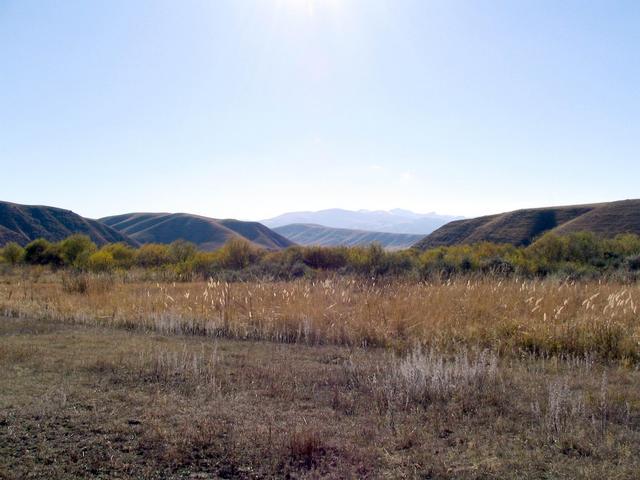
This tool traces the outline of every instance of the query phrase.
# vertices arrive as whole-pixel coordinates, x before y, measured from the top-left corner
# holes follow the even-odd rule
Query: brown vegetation
[[[441,478],[635,478],[640,467],[636,453],[640,447],[640,346],[639,285],[608,282],[476,277],[458,277],[430,282],[339,276],[283,282],[163,282],[146,270],[96,274],[34,267],[8,267],[0,280],[0,397],[0,478]]]
[[[640,447],[640,399],[638,370],[599,363],[591,356],[572,356],[501,358],[487,351],[467,348],[451,354],[436,349],[414,350],[400,357],[379,349],[355,349],[331,346],[276,345],[264,342],[241,342],[143,333],[32,320],[0,318],[0,338],[0,478],[349,478],[635,478],[640,465],[636,453]]]
[[[300,280],[292,282],[224,282],[162,283],[155,281],[138,281],[126,276],[59,273],[37,277],[35,271],[25,271],[0,286],[0,312],[13,316],[43,318],[57,321],[167,333],[189,334],[221,338],[264,340],[288,343],[382,346],[405,350],[417,344],[449,348],[465,346],[486,348],[501,355],[519,355],[523,352],[540,355],[565,354],[592,354],[602,358],[634,363],[640,360],[640,286],[610,282],[567,282],[552,280],[497,279],[473,277],[421,283],[398,280],[365,280],[355,277],[330,276],[322,280]]]

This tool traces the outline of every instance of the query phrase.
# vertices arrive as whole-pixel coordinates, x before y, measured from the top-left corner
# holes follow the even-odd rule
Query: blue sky
[[[185,211],[216,217],[260,219],[288,211],[336,207],[377,209],[402,208],[470,216],[532,206],[579,203],[640,197],[640,1],[277,0],[128,0],[88,1],[0,0],[0,199],[22,203],[55,205],[94,217],[130,211]]]

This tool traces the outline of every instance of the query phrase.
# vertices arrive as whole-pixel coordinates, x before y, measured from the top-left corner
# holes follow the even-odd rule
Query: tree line
[[[137,248],[121,243],[108,244],[99,248],[88,236],[77,234],[58,242],[37,239],[23,247],[12,241],[0,249],[0,261],[12,265],[39,265],[100,273],[136,269],[154,270],[174,275],[178,279],[206,278],[232,274],[280,279],[288,279],[327,271],[376,277],[390,275],[420,278],[475,273],[504,275],[539,276],[556,275],[579,277],[612,274],[640,277],[640,236],[633,234],[623,234],[611,239],[600,237],[592,233],[583,232],[560,236],[550,233],[544,235],[530,245],[522,247],[485,242],[476,244],[440,247],[424,251],[413,249],[386,252],[379,244],[351,247],[304,247],[296,246],[274,252],[261,249],[243,239],[232,239],[216,251],[210,252],[201,251],[192,243],[180,239],[170,244],[146,244]]]

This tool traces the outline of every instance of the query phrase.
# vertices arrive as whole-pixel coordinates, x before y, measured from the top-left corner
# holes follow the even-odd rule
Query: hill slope
[[[231,238],[244,238],[260,247],[272,250],[277,250],[293,245],[290,241],[261,224],[256,222],[246,222],[235,220],[221,220],[195,215],[183,213],[131,213],[99,219],[105,224],[117,230],[141,243],[170,243],[181,238],[194,243],[202,250],[214,250],[220,247]]]
[[[375,211],[363,210],[355,211],[340,209],[328,209],[314,212],[290,212],[261,222],[269,227],[273,228],[296,224],[321,225],[326,227],[378,232],[401,233],[426,235],[450,221],[460,217],[441,215],[435,213],[419,214],[407,210],[397,209],[386,211]]]
[[[7,202],[0,202],[0,246],[12,241],[24,245],[37,238],[44,238],[50,241],[59,241],[73,234],[79,233],[88,235],[96,244],[101,245],[108,243],[123,242],[136,245],[135,241],[119,232],[95,220],[85,218],[69,210],[46,206],[36,206],[24,205]]]
[[[488,241],[498,243],[510,243],[516,245],[528,245],[537,237],[545,232],[552,231],[561,234],[580,231],[589,231],[605,236],[614,236],[620,233],[640,233],[640,200],[626,200],[617,202],[583,205],[528,209],[451,222],[433,232],[414,246],[419,249],[427,249],[445,245],[466,244]]]
[[[414,244],[422,238],[422,235],[364,231],[360,230],[334,228],[310,224],[293,224],[275,228],[275,231],[292,241],[301,245],[332,246],[347,246],[368,245],[375,242],[380,244],[387,249],[398,249],[407,248]]]

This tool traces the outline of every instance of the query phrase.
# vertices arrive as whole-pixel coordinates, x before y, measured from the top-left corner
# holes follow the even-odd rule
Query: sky
[[[0,0],[0,200],[63,207],[92,218],[134,211],[190,212],[217,218],[263,219],[289,211],[330,208],[365,209],[407,208],[413,211],[472,216],[529,207],[640,198],[640,1],[536,0],[171,0]]]

